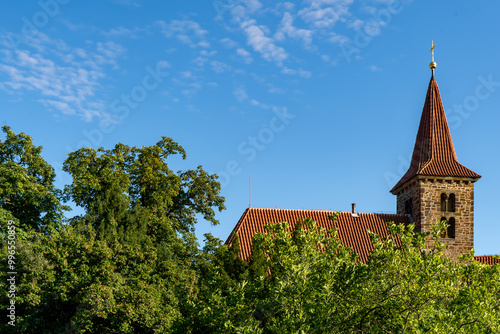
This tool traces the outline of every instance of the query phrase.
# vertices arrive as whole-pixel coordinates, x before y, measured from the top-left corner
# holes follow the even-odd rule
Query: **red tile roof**
[[[433,75],[430,81],[416,139],[410,167],[406,173],[391,191],[393,194],[402,186],[416,175],[454,177],[462,177],[469,178],[475,181],[482,176],[465,167],[458,162],[440,95],[438,86]]]
[[[491,265],[500,263],[500,256],[496,255],[486,255],[484,256],[474,256],[474,259],[477,261],[487,264]],[[496,257],[498,258],[493,258]]]
[[[278,209],[254,208],[247,208],[237,224],[228,238],[225,244],[230,245],[235,232],[238,235],[240,244],[242,258],[246,260],[250,259],[252,247],[252,238],[256,232],[265,232],[264,225],[268,223],[274,223],[287,222],[290,226],[291,231],[295,226],[297,221],[306,218],[310,218],[318,223],[318,225],[328,230],[334,228],[338,229],[337,235],[343,245],[352,248],[360,257],[360,261],[367,262],[369,252],[373,249],[367,229],[382,236],[387,236],[387,222],[393,221],[397,223],[407,224],[411,223],[408,215],[365,213],[358,213],[359,217],[355,217],[349,212],[339,212],[337,221],[333,221],[328,217],[335,213],[334,211],[318,210],[300,210]]]

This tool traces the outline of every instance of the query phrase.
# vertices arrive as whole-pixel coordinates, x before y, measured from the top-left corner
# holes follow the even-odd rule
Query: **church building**
[[[387,221],[407,225],[414,222],[416,232],[431,232],[431,224],[444,220],[450,225],[439,240],[446,245],[445,253],[454,258],[474,248],[474,184],[482,177],[458,162],[437,83],[434,76],[436,65],[433,59],[429,66],[432,72],[416,138],[410,166],[408,170],[390,192],[396,196],[397,214],[357,213],[354,204],[351,212],[339,212],[336,222],[329,218],[335,211],[256,208],[250,207],[246,209],[225,243],[230,245],[236,234],[239,239],[242,259],[249,260],[251,256],[252,238],[256,232],[265,232],[264,225],[268,223],[277,223],[286,221],[293,230],[297,221],[306,218],[314,219],[319,226],[328,229],[336,228],[338,237],[344,245],[353,249],[360,257],[361,261],[366,262],[372,247],[367,229],[382,236],[387,236]],[[475,260],[490,264],[500,262],[491,256],[476,256]]]

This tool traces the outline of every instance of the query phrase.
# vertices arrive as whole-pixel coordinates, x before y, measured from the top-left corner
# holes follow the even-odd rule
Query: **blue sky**
[[[495,211],[500,184],[499,163],[500,83],[498,2],[407,0],[307,0],[301,1],[227,0],[143,1],[126,0],[102,1],[53,0],[27,1],[0,0],[0,123],[10,125],[14,132],[26,132],[43,148],[44,158],[56,168],[58,188],[72,180],[60,170],[68,152],[83,146],[112,148],[119,141],[131,146],[153,145],[163,136],[171,137],[187,150],[188,160],[173,159],[170,163],[174,171],[203,165],[206,170],[220,175],[227,208],[217,216],[221,225],[198,224],[198,236],[209,231],[225,240],[249,203],[249,180],[251,176],[252,207],[346,210],[356,201],[359,212],[396,212],[396,199],[389,191],[408,168],[430,74],[429,65],[431,40],[435,41],[436,75],[460,163],[482,175],[475,188],[475,254],[500,254],[500,225]]]

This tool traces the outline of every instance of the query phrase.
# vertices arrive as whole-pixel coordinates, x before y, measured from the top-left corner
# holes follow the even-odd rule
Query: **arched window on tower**
[[[409,199],[405,201],[405,206],[404,210],[405,214],[407,214],[412,215],[413,211],[412,213],[412,201],[413,200]]]
[[[446,233],[448,238],[455,238],[455,218],[451,217],[448,222],[449,226],[448,225],[447,231]]]
[[[441,196],[441,211],[443,212],[447,211],[446,210],[447,195],[444,193],[442,193]]]
[[[449,195],[448,202],[448,212],[455,212],[455,193],[454,195],[453,193]]]

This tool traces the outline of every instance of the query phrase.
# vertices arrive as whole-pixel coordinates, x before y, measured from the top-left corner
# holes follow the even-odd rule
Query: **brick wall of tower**
[[[463,181],[459,179],[448,178],[446,179],[421,181],[422,220],[421,225],[423,231],[430,231],[430,224],[441,220],[442,217],[449,218],[455,218],[455,238],[442,238],[439,240],[447,246],[446,253],[453,258],[466,253],[474,247],[474,183],[469,181]],[[455,212],[441,212],[441,193],[450,194],[455,194]]]
[[[415,225],[415,231],[420,233],[421,227],[420,223],[421,221],[421,214],[420,190],[419,181],[414,181],[401,190],[397,195],[397,214],[407,214],[406,209],[407,201],[410,201],[412,210],[411,211],[412,220]]]
[[[442,178],[440,179],[417,180],[398,193],[397,200],[397,209],[398,213],[404,213],[406,200],[411,199],[413,204],[413,211],[412,215],[417,231],[431,231],[431,224],[440,221],[442,217],[449,219],[453,217],[455,220],[455,238],[440,238],[440,241],[445,244],[447,248],[445,252],[451,257],[455,258],[459,255],[466,253],[473,248],[474,228],[474,182],[456,178]],[[455,212],[441,211],[441,194],[444,193],[448,196],[453,193],[455,196]]]

